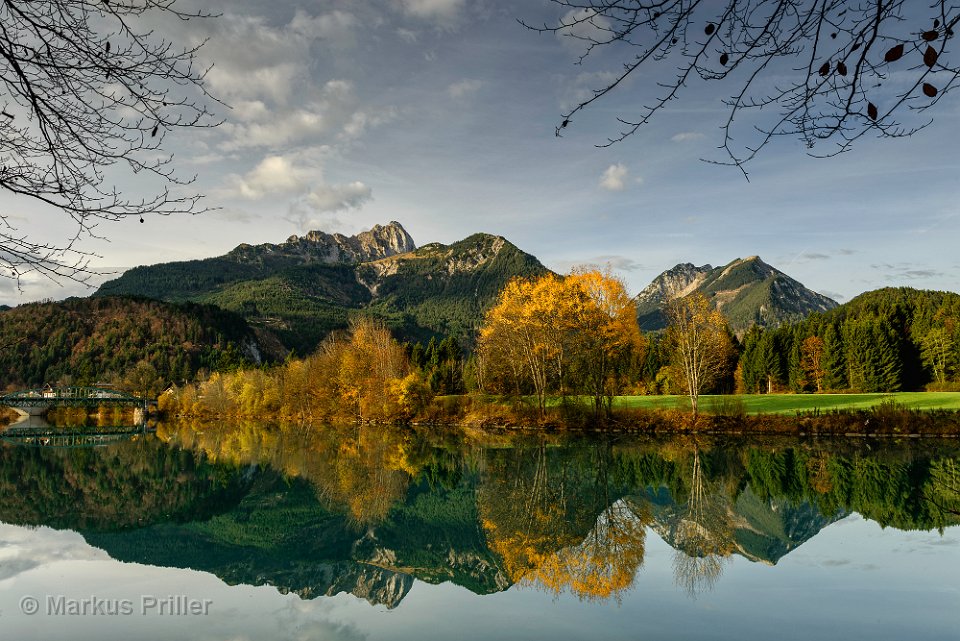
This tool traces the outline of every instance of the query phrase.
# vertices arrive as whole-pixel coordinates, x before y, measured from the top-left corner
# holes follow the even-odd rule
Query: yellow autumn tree
[[[817,393],[823,392],[823,382],[827,373],[825,362],[825,345],[823,340],[819,337],[814,335],[807,338],[803,341],[801,348],[801,368],[806,375],[815,382]]]
[[[595,411],[599,413],[602,408],[610,409],[613,396],[621,391],[625,372],[632,357],[639,358],[646,346],[637,322],[635,303],[629,295],[623,281],[608,272],[576,270],[566,280],[568,291],[568,303],[575,306],[571,313],[575,323],[570,337],[574,378],[577,389],[592,397]]]
[[[621,500],[608,508],[598,519],[596,525],[581,543],[558,550],[546,558],[540,565],[522,578],[521,583],[530,583],[556,595],[568,591],[582,600],[601,601],[613,598],[619,600],[620,596],[632,587],[636,574],[643,565],[645,550],[646,527],[653,520],[645,506],[626,500]]]
[[[482,380],[488,385],[498,386],[503,391],[507,385],[518,395],[531,390],[536,398],[538,409],[543,412],[549,383],[562,377],[563,350],[562,339],[562,302],[563,281],[552,273],[537,279],[514,278],[501,290],[497,303],[487,314],[479,336],[478,351],[483,372]]]
[[[514,279],[501,291],[496,305],[487,313],[478,342],[478,356],[481,382],[484,387],[518,394],[531,393],[536,397],[538,410],[543,414],[547,394],[589,394],[598,410],[617,389],[619,376],[630,355],[642,350],[643,342],[636,321],[634,306],[622,282],[608,274],[596,271],[578,271],[564,278],[549,274],[533,279]]]
[[[313,405],[320,414],[335,418],[347,418],[362,422],[368,421],[387,422],[409,417],[416,413],[429,399],[411,366],[405,350],[382,323],[366,317],[353,321],[347,334],[327,337],[315,356],[308,361],[307,386],[314,399]]]
[[[477,494],[479,517],[489,549],[499,557],[501,570],[510,582],[545,590],[556,595],[568,592],[586,601],[617,598],[632,586],[634,578],[644,559],[646,527],[652,519],[646,504],[629,499],[613,500],[604,465],[598,462],[597,473],[579,479],[568,464],[551,456],[544,440],[532,448],[517,448],[504,457],[492,457],[486,461]]]

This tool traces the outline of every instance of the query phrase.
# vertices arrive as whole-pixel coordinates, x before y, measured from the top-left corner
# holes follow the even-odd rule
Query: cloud
[[[361,136],[369,129],[381,126],[394,120],[397,116],[397,111],[391,107],[378,112],[362,111],[354,112],[343,126],[341,131],[337,137],[342,141],[355,139]]]
[[[457,21],[466,5],[466,0],[399,0],[405,13],[417,18],[436,21],[448,25]]]
[[[680,132],[671,137],[671,141],[676,142],[687,142],[701,139],[705,137],[704,134],[697,132]]]
[[[352,46],[356,43],[356,32],[361,25],[359,20],[353,14],[340,10],[336,10],[316,16],[310,16],[303,11],[298,9],[288,26],[290,31],[300,37],[307,39],[321,39],[329,46],[337,48],[344,48]]]
[[[303,189],[305,182],[305,172],[295,167],[289,159],[283,156],[268,156],[249,172],[241,177],[235,175],[230,178],[234,191],[234,195],[250,200],[256,200],[261,199],[268,195],[287,194]]]
[[[879,263],[877,264],[872,264],[871,268],[886,272],[883,277],[889,280],[921,280],[947,276],[944,272],[932,269],[924,268],[911,263],[900,263],[896,264],[886,263]]]
[[[201,54],[203,59],[215,62],[207,76],[207,83],[214,94],[230,103],[258,97],[277,103],[286,103],[301,87],[310,86],[310,68],[317,53],[311,49],[317,45],[330,49],[344,49],[354,45],[362,22],[349,12],[338,10],[312,16],[298,9],[287,24],[277,26],[268,24],[266,17],[232,13],[226,13],[215,20],[187,22],[187,29],[196,29],[192,36],[195,45],[205,41]]]
[[[247,99],[262,98],[285,103],[295,88],[295,80],[306,75],[306,59],[307,43],[288,29],[268,26],[264,18],[228,13],[213,21],[201,21],[204,26],[210,25],[211,30],[196,35],[197,42],[208,39],[201,51],[203,58],[216,62],[205,79],[213,94],[229,102]]]
[[[617,73],[602,71],[595,72],[583,72],[578,74],[565,84],[560,102],[560,109],[567,112],[574,106],[596,96],[596,91],[610,85],[617,79]]]
[[[599,186],[603,189],[610,191],[621,191],[625,189],[628,172],[627,167],[621,163],[617,163],[609,166],[603,173],[599,182]]]
[[[901,271],[898,275],[903,278],[914,280],[933,278],[944,275],[943,272],[927,269],[907,269]]]
[[[318,58],[342,59],[349,57],[341,52],[357,43],[360,28],[371,29],[377,24],[376,18],[365,18],[363,22],[353,13],[339,9],[315,15],[298,9],[288,22],[277,25],[269,23],[267,17],[229,14],[212,21],[190,21],[187,28],[196,30],[190,35],[194,44],[209,39],[201,50],[203,60],[215,62],[206,77],[210,92],[232,107],[224,113],[226,121],[210,133],[222,152],[261,147],[284,150],[291,145],[301,146],[324,142],[352,140],[374,126],[393,118],[393,108],[364,106],[357,96],[351,72],[340,69],[339,78],[317,79]],[[208,26],[198,30],[194,22]]]
[[[483,86],[483,81],[472,79],[465,79],[447,86],[447,92],[450,97],[456,99],[460,99],[476,92]]]
[[[301,231],[316,229],[330,230],[344,228],[343,222],[334,214],[353,209],[358,209],[372,198],[372,189],[363,183],[356,181],[348,184],[319,185],[314,187],[306,194],[292,202],[284,219]]]
[[[355,209],[360,207],[372,198],[372,189],[362,182],[356,181],[351,183],[338,185],[322,185],[313,189],[306,195],[304,202],[318,212],[335,212],[350,209]]]
[[[397,28],[396,31],[397,36],[404,42],[408,44],[416,44],[419,39],[418,33],[412,30],[404,28]]]
[[[393,120],[396,115],[395,110],[388,107],[378,110],[362,109],[351,81],[342,79],[334,79],[324,83],[315,96],[300,107],[287,109],[271,107],[260,100],[242,101],[237,103],[231,120],[219,127],[227,136],[220,148],[230,151],[255,147],[281,148],[294,143],[301,145],[311,144],[326,136],[328,140],[350,141],[358,138],[368,130]]]
[[[589,263],[598,265],[602,267],[608,266],[615,270],[633,272],[646,267],[633,259],[622,255],[601,255],[589,259]]]
[[[248,224],[253,222],[260,217],[255,214],[247,210],[229,207],[226,207],[213,210],[206,215],[225,221],[244,224]]]
[[[59,561],[68,560],[86,560],[109,559],[108,555],[101,550],[90,547],[80,535],[74,532],[54,530],[46,527],[28,528],[5,524],[0,524],[0,582],[6,581],[30,570]]]
[[[269,155],[244,175],[231,174],[227,180],[227,186],[217,194],[222,197],[249,200],[261,200],[269,196],[275,197],[290,196],[294,198],[292,207],[306,211],[308,215],[325,212],[334,212],[359,208],[372,198],[372,188],[359,180],[341,184],[325,182],[323,169],[317,159],[304,154],[288,155]],[[299,221],[303,216],[294,216]]]
[[[788,264],[830,260],[838,256],[849,256],[855,254],[855,250],[843,248],[838,249],[830,249],[819,251],[814,251],[802,250],[798,255],[781,256],[780,260],[789,262]]]

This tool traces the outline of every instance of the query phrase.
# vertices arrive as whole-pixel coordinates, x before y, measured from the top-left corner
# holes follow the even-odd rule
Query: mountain
[[[468,337],[505,283],[513,277],[538,275],[548,271],[541,263],[500,236],[476,234],[450,245],[434,243],[418,248],[401,224],[393,222],[350,237],[313,231],[303,236],[292,236],[282,244],[240,245],[226,255],[214,258],[137,267],[102,285],[95,295],[134,295],[169,301],[189,301],[212,304],[239,313],[253,326],[270,330],[288,347],[303,353],[311,352],[327,333],[346,326],[351,315],[362,311],[383,318],[404,338],[423,339],[440,333]]]
[[[301,479],[285,479],[267,470],[254,470],[248,493],[237,502],[225,503],[223,512],[201,521],[156,523],[139,529],[81,531],[87,541],[118,560],[167,567],[181,567],[213,573],[229,584],[272,585],[284,593],[292,592],[306,600],[346,592],[391,609],[399,605],[417,579],[436,584],[451,581],[481,595],[505,590],[510,584],[485,544],[477,522],[475,495],[469,488],[414,488],[409,503],[396,506],[385,524],[360,526],[320,503],[315,487]]]
[[[680,264],[661,274],[636,297],[638,318],[641,328],[650,332],[666,328],[665,306],[672,300],[700,291],[723,313],[735,333],[742,334],[752,325],[775,326],[804,319],[810,313],[827,311],[837,306],[836,302],[805,287],[799,282],[764,262],[757,255],[743,259],[737,259],[724,266],[715,268],[709,265],[695,266],[689,263]]]
[[[269,333],[253,329],[238,315],[213,306],[190,303],[171,303],[120,297],[72,298],[60,302],[24,304],[0,313],[0,356],[0,385],[36,386],[68,379],[79,384],[92,384],[121,376],[142,361],[148,361],[154,368],[160,386],[174,380],[192,379],[199,369],[215,370],[282,357],[282,348]]]

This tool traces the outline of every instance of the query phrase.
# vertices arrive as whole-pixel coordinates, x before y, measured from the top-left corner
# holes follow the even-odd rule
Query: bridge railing
[[[14,407],[36,407],[42,405],[70,405],[93,406],[103,404],[113,404],[142,406],[148,404],[149,400],[122,391],[93,387],[65,386],[63,387],[21,390],[0,396],[0,405],[6,405]]]

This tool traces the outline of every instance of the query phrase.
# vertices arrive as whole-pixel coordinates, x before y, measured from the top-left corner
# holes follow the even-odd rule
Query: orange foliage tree
[[[513,279],[501,292],[496,305],[487,313],[479,338],[478,353],[481,387],[521,394],[528,390],[536,397],[538,409],[542,414],[548,393],[581,393],[591,395],[597,412],[616,393],[629,359],[643,350],[644,342],[637,325],[634,305],[621,281],[607,273],[595,271],[577,271],[565,278],[550,274],[534,279]]]
[[[801,369],[814,381],[818,393],[823,391],[823,382],[827,373],[824,360],[825,348],[824,340],[817,336],[810,336],[804,340],[801,346]]]

